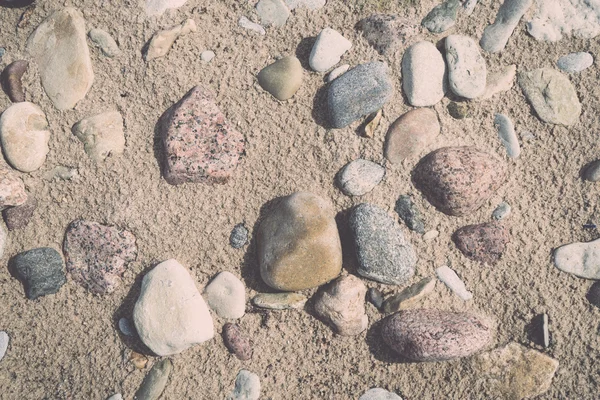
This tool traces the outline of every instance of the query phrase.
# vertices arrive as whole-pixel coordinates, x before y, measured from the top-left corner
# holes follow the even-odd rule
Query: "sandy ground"
[[[112,60],[91,47],[95,81],[89,94],[73,111],[57,112],[41,88],[36,68],[32,65],[25,80],[27,99],[41,106],[48,116],[52,133],[48,159],[41,169],[22,178],[40,203],[33,221],[25,230],[13,232],[1,264],[19,252],[46,245],[60,250],[66,226],[74,219],[83,218],[128,228],[136,235],[140,253],[114,294],[97,298],[69,279],[58,294],[31,301],[25,298],[22,286],[5,268],[0,268],[0,327],[12,337],[8,353],[0,365],[0,399],[103,399],[118,391],[130,400],[147,371],[122,364],[124,351],[139,345],[121,336],[115,323],[123,316],[129,316],[145,271],[161,261],[173,257],[189,268],[200,286],[224,269],[244,278],[248,297],[267,289],[258,274],[254,244],[236,251],[227,242],[234,224],[244,221],[254,230],[264,205],[274,198],[306,189],[331,199],[338,211],[345,252],[344,269],[353,274],[356,265],[348,244],[343,212],[359,202],[374,202],[391,212],[399,194],[413,193],[426,218],[427,228],[442,232],[433,242],[425,242],[416,234],[405,229],[419,256],[415,282],[449,261],[475,296],[466,304],[440,284],[423,303],[426,307],[478,311],[494,317],[498,323],[497,345],[513,341],[532,346],[526,330],[534,315],[549,313],[552,345],[545,351],[561,362],[553,383],[543,399],[597,399],[600,370],[599,312],[584,299],[591,282],[560,272],[551,263],[551,249],[565,243],[595,239],[599,232],[581,228],[589,220],[600,223],[597,202],[600,186],[579,179],[580,167],[600,156],[596,113],[600,106],[597,65],[571,77],[584,108],[579,122],[570,129],[543,124],[532,113],[519,88],[474,105],[472,119],[453,121],[446,109],[448,98],[436,106],[443,132],[430,150],[445,145],[474,145],[506,157],[493,125],[494,112],[502,112],[512,117],[518,132],[533,131],[538,139],[522,142],[522,156],[510,164],[510,178],[489,203],[469,217],[448,217],[434,210],[410,185],[410,171],[419,158],[388,166],[386,180],[362,198],[347,198],[332,184],[336,171],[358,156],[386,164],[382,152],[386,128],[401,114],[409,110],[400,91],[400,55],[389,60],[376,53],[353,27],[359,20],[378,10],[421,19],[436,3],[422,0],[415,10],[402,2],[332,1],[318,12],[295,11],[284,28],[270,29],[264,38],[236,26],[240,15],[253,15],[252,5],[235,0],[191,0],[185,6],[158,19],[147,19],[137,1],[40,1],[27,26],[14,33],[22,10],[0,9],[0,45],[8,49],[0,67],[25,56],[25,39],[52,10],[71,5],[81,9],[89,26],[108,30],[118,41],[124,54]],[[401,363],[381,342],[376,322],[383,317],[369,304],[370,331],[353,338],[339,337],[310,314],[310,303],[305,311],[266,313],[251,309],[239,323],[254,340],[254,358],[243,363],[228,353],[219,334],[224,322],[216,317],[216,339],[173,357],[174,370],[162,399],[222,399],[231,391],[238,369],[246,368],[260,375],[264,399],[356,399],[370,387],[380,386],[401,394],[406,399],[487,399],[498,397],[486,392],[471,359],[440,363]],[[384,109],[383,126],[372,140],[359,137],[353,129],[327,130],[317,124],[322,118],[323,75],[306,70],[302,87],[290,101],[278,102],[256,84],[256,73],[279,55],[297,54],[305,66],[313,39],[326,25],[338,30],[355,45],[342,61],[353,65],[378,59],[389,62],[396,87],[396,96]],[[172,187],[161,178],[155,151],[154,125],[162,113],[197,83],[211,88],[217,95],[218,105],[247,138],[247,153],[231,182],[221,186],[194,184]],[[493,268],[481,266],[462,257],[449,238],[457,227],[490,219],[491,212],[503,198],[512,205],[510,244],[502,261]],[[521,22],[503,53],[485,56],[490,71],[515,62],[519,70],[553,66],[559,56],[574,51],[600,52],[598,41],[566,39],[557,44],[538,43],[527,34]],[[95,166],[69,128],[81,118],[110,109],[120,110],[126,122],[126,154]],[[194,17],[199,31],[179,40],[167,56],[146,64],[139,50],[155,31]],[[461,14],[456,26],[441,36],[422,33],[413,40],[425,39],[437,42],[452,32],[479,38],[499,7],[500,1],[483,0],[469,19]],[[43,175],[57,165],[77,167],[81,177],[71,181],[47,181]],[[215,50],[216,57],[208,66],[198,59],[205,49]],[[365,282],[388,293],[399,288]],[[0,110],[11,104],[6,96],[0,95]]]

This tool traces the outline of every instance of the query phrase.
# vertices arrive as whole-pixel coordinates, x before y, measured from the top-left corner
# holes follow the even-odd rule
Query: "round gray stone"
[[[375,186],[381,182],[385,174],[385,168],[374,162],[362,159],[358,159],[349,163],[340,170],[338,174],[338,184],[343,193],[349,196],[361,196],[371,191]]]

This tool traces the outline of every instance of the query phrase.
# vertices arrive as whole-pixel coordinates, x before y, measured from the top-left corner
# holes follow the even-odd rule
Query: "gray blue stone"
[[[441,33],[454,26],[457,16],[457,12],[459,8],[460,4],[459,0],[446,0],[446,1],[433,8],[422,21],[422,26],[423,26],[433,33]]]
[[[11,261],[12,265],[17,276],[23,283],[25,288],[26,296],[32,300],[45,295],[57,293],[66,282],[63,259],[57,251],[51,248],[37,248],[17,254]]]
[[[579,52],[577,53],[571,53],[567,55],[561,57],[557,62],[557,67],[563,71],[569,73],[575,73],[580,72],[590,67],[593,63],[593,58],[591,54],[586,52]]]
[[[241,223],[236,225],[231,232],[229,240],[231,246],[235,249],[243,248],[242,247],[247,244],[248,240],[249,231],[248,230],[243,223]]]
[[[408,228],[414,231],[422,234],[425,233],[425,229],[423,220],[420,212],[412,200],[411,196],[407,195],[401,195],[396,202],[395,206],[395,210],[399,217],[404,221]]]

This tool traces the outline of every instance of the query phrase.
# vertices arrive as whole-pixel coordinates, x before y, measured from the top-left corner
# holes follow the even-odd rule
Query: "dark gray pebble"
[[[57,251],[51,248],[38,248],[20,253],[11,260],[12,265],[17,276],[24,284],[26,295],[29,299],[33,299],[50,294],[57,293],[66,282],[63,259]]]
[[[400,196],[395,205],[395,210],[399,217],[404,221],[408,228],[423,235],[425,231],[424,223],[420,212],[412,200],[411,196],[407,195]]]
[[[367,293],[367,297],[369,301],[370,302],[379,310],[382,306],[384,299],[382,292],[379,289],[375,288],[369,288]]]
[[[243,223],[240,223],[235,226],[232,231],[229,238],[230,244],[233,248],[238,249],[242,247],[247,244],[248,240],[249,232]]]

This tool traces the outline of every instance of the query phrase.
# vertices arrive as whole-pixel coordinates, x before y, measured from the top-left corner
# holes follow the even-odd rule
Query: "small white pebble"
[[[5,355],[8,348],[9,341],[9,337],[7,333],[3,331],[0,331],[0,361],[2,360]]]
[[[464,283],[458,276],[454,271],[447,266],[443,266],[435,270],[439,280],[443,282],[446,286],[462,299],[466,301],[472,299],[472,293],[467,290]]]
[[[215,57],[215,53],[214,52],[210,50],[207,50],[201,53],[201,60],[206,63],[208,63]]]
[[[336,68],[329,73],[328,78],[327,77],[328,82],[332,82],[332,81],[346,72],[347,72],[351,65],[345,64]]]
[[[265,35],[266,32],[264,28],[260,25],[251,21],[247,18],[245,16],[241,16],[238,22],[238,25],[243,28],[248,30],[253,31],[261,35]]]
[[[432,240],[439,236],[439,231],[435,230],[430,230],[432,231],[429,231],[424,234],[423,235],[423,240],[428,241]]]
[[[131,326],[129,321],[125,318],[121,318],[118,323],[120,331],[125,335],[128,336],[134,336],[134,332]]]

